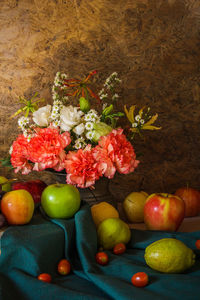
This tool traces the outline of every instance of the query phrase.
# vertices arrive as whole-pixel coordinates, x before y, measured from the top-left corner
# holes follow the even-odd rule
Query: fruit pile
[[[133,192],[128,195],[123,202],[123,210],[128,221],[132,223],[144,222],[147,229],[151,230],[176,231],[180,226],[185,217],[194,217],[200,215],[200,191],[193,188],[183,187],[176,190],[175,194],[161,193],[156,193],[149,195],[144,192]]]
[[[48,185],[42,180],[33,180],[17,182],[13,182],[13,179],[9,180],[2,176],[0,176],[0,208],[1,212],[0,217],[0,228],[6,225],[24,225],[30,222],[33,216],[35,210],[40,203],[43,211],[48,217],[55,218],[69,218],[73,217],[75,213],[79,210],[81,201],[80,196],[78,189],[71,185],[67,184],[59,184],[59,183]]]
[[[81,201],[80,194],[77,188],[69,184],[59,184],[59,183],[48,185],[44,182],[40,180],[34,180],[23,182],[13,182],[13,180],[8,180],[4,177],[0,175],[0,227],[6,225],[23,225],[30,222],[37,207],[40,204],[44,212],[48,217],[65,219],[72,218],[80,208]],[[149,195],[144,192],[133,192],[126,197],[123,203],[123,209],[129,222],[145,222],[147,229],[163,231],[176,231],[185,217],[199,215],[200,211],[200,192],[191,188],[186,187],[177,190],[174,194],[156,193]],[[97,264],[104,266],[108,265],[111,251],[115,255],[123,255],[127,250],[128,244],[131,238],[131,231],[128,223],[121,219],[118,210],[110,204],[106,202],[101,202],[90,206],[91,216],[97,231],[98,245],[98,250],[94,258]],[[146,247],[144,257],[147,266],[157,271],[167,273],[181,273],[190,268],[195,264],[195,253],[182,242],[174,238],[165,238],[156,241]],[[137,287],[145,287],[149,282],[149,276],[144,272],[138,272],[130,276],[130,282]],[[58,264],[57,268],[59,275],[68,275],[71,271],[71,264],[67,259],[63,258]],[[38,279],[43,281],[50,282],[52,281],[51,275],[47,273],[38,274]],[[200,250],[200,240],[196,240],[195,247]]]

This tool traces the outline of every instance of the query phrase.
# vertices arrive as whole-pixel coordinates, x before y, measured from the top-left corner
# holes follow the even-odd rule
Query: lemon
[[[93,220],[96,226],[97,228],[101,222],[108,218],[119,218],[119,214],[116,208],[107,202],[100,202],[100,203],[92,205],[91,208],[91,212]]]
[[[144,205],[148,196],[148,194],[142,191],[140,192],[133,192],[128,195],[123,202],[123,208],[126,216],[129,222],[136,223],[143,222],[144,220]]]
[[[195,256],[194,252],[181,241],[173,238],[165,238],[157,241],[149,245],[145,250],[145,260],[148,266],[158,271],[165,273],[181,273],[195,264]]]
[[[100,245],[101,246],[105,249],[112,249],[116,244],[120,243],[124,243],[124,244],[128,243],[131,237],[131,232],[129,226],[123,221],[119,218],[108,218],[100,223],[97,230],[98,241]]]

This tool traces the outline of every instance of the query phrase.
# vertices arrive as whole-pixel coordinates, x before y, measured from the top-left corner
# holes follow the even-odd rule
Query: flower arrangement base
[[[117,200],[114,198],[109,189],[109,186],[110,180],[104,177],[102,178],[101,178],[97,181],[96,182],[93,188],[89,187],[90,188],[78,188],[79,191],[81,196],[81,200],[83,200],[87,202],[90,206],[97,203],[102,202],[104,201],[109,203],[115,207],[116,209],[117,207]],[[59,183],[66,183],[66,174],[60,173],[56,173],[58,174],[55,174],[57,179]]]

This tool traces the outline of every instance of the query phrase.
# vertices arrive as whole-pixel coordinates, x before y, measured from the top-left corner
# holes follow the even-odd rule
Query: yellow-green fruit
[[[97,233],[99,245],[103,247],[105,249],[112,249],[116,244],[121,243],[128,243],[131,237],[131,232],[129,226],[123,221],[119,218],[109,218],[103,221],[102,221],[98,227]]]
[[[144,220],[144,207],[148,194],[142,191],[140,192],[133,192],[128,195],[123,202],[123,208],[126,216],[129,222],[136,223],[143,222]]]
[[[3,176],[0,176],[0,182],[2,189],[2,191],[8,192],[11,191],[11,183],[9,182],[4,184],[2,184],[8,180],[8,179]]]
[[[158,271],[165,273],[181,273],[195,264],[195,256],[194,252],[181,241],[173,238],[165,238],[157,241],[149,245],[145,250],[145,260],[148,266]]]

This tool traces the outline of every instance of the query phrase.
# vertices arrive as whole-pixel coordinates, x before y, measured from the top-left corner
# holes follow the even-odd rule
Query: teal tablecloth
[[[200,299],[200,251],[195,249],[195,243],[196,239],[200,239],[200,231],[191,233],[173,233],[132,230],[132,236],[127,251],[123,255],[119,256],[114,255],[111,251],[107,251],[109,258],[109,264],[106,266],[97,265],[95,261],[95,255],[98,249],[97,242],[96,230],[91,217],[89,205],[84,204],[74,218],[67,220],[46,219],[41,215],[35,215],[30,224],[22,226],[12,226],[7,229],[3,235],[1,241],[0,272],[0,299],[5,300],[11,300],[15,299],[26,300],[62,300],[66,299],[75,300],[83,299],[92,300],[102,299],[131,300],[135,299],[139,300],[148,299],[158,300],[165,299],[188,299],[196,300]],[[160,273],[151,269],[145,264],[144,257],[144,250],[150,243],[165,237],[175,237],[181,240],[195,251],[197,258],[195,265],[189,270],[183,274],[166,274]],[[149,276],[150,281],[147,287],[141,288],[134,287],[131,283],[131,278],[133,274],[140,271],[145,271]],[[56,269],[58,261],[65,257],[71,261],[73,270],[71,274],[67,276],[62,276],[58,274]],[[37,280],[38,275],[43,272],[51,274],[53,279],[51,284]]]

